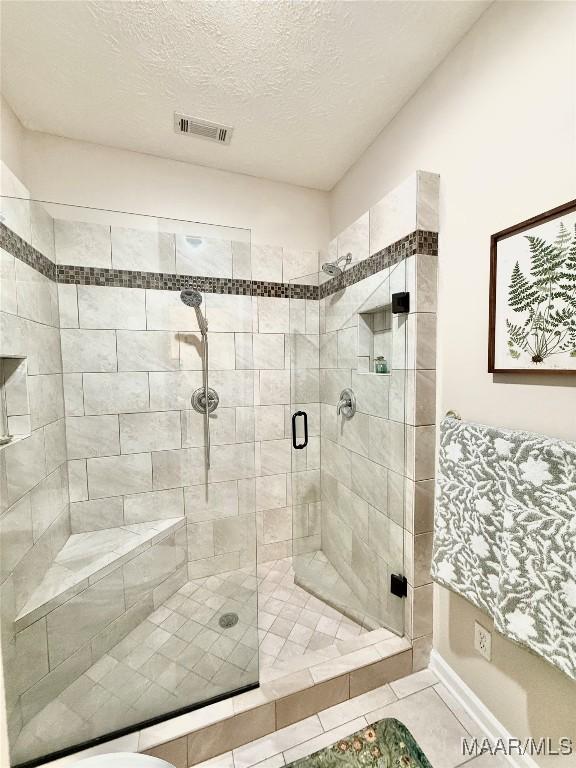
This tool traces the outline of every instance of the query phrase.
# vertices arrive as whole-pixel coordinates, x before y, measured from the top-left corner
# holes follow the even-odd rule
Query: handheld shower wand
[[[202,296],[199,291],[192,289],[183,289],[180,294],[180,298],[185,305],[194,308],[203,341],[202,347],[203,357],[203,388],[195,391],[192,397],[192,403],[194,408],[204,413],[204,426],[206,461],[207,469],[210,469],[210,430],[209,413],[218,406],[218,398],[215,392],[209,388],[208,371],[208,323],[200,307],[202,302]],[[199,405],[204,406],[200,409]]]

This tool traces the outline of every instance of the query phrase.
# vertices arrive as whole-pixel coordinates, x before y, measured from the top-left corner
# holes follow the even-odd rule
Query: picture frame
[[[489,329],[488,355],[488,373],[566,374],[576,376],[576,199],[493,234],[490,243]]]

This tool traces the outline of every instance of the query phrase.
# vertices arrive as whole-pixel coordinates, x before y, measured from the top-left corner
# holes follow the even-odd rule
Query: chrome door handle
[[[344,418],[349,419],[353,417],[356,411],[356,400],[354,392],[349,388],[345,388],[340,394],[340,399],[337,408],[337,414],[340,415],[341,413]]]

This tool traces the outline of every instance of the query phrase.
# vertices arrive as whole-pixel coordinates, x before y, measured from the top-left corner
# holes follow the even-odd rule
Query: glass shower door
[[[250,231],[5,197],[0,200],[0,248],[3,296],[0,311],[1,389],[8,432],[0,448],[0,601],[2,605],[2,658],[11,764],[31,766],[258,685],[255,477],[253,327]],[[191,400],[207,384],[219,394],[218,408],[209,416],[211,450],[208,464],[204,410],[197,413]],[[206,372],[201,318],[207,318],[210,355]],[[180,299],[183,288],[197,293],[191,304]]]
[[[406,429],[405,396],[407,373],[407,314],[394,312],[392,296],[406,291],[405,261],[357,281],[315,273],[295,280],[290,303],[292,450],[293,559],[296,583],[352,621],[367,629],[385,627],[401,635],[404,630],[404,600],[395,593],[404,587],[404,485],[406,458]],[[318,297],[315,302],[297,297],[313,291],[303,286],[315,286]]]

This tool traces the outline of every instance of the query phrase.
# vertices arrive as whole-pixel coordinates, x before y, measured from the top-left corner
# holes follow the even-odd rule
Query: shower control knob
[[[194,391],[191,398],[191,403],[194,410],[200,413],[206,413],[206,403],[205,388],[201,387]],[[211,413],[215,411],[219,404],[219,397],[217,392],[213,388],[208,388],[208,412]]]
[[[356,411],[356,398],[353,390],[349,388],[345,388],[340,394],[340,399],[337,408],[337,414],[342,414],[343,418],[349,419],[353,417]]]

